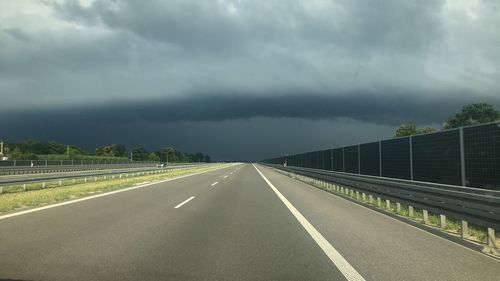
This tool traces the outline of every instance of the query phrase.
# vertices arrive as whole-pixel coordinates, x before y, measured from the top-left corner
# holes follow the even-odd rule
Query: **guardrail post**
[[[440,214],[440,227],[441,229],[445,229],[446,227],[446,216],[442,214]]]
[[[491,252],[495,254],[496,254],[496,243],[495,230],[492,228],[488,228],[487,231],[487,244],[490,249]]]
[[[381,198],[379,197],[377,197],[377,206],[380,207],[381,207]]]
[[[469,237],[468,224],[468,222],[464,220],[461,220],[461,237],[465,239]]]
[[[46,184],[44,181],[42,184],[42,189],[45,189],[46,188]]]
[[[362,193],[362,201],[365,202],[366,200],[366,194],[364,193]]]
[[[72,181],[74,185],[76,183],[76,179],[74,179]]]
[[[372,204],[373,202],[373,195],[370,194],[369,197],[369,203]]]
[[[97,177],[95,177],[95,182],[97,182]]]
[[[385,202],[386,200],[386,209],[389,210],[390,210],[390,200],[386,199]]]
[[[3,194],[3,186],[0,186],[0,194]]]
[[[62,180],[59,180],[59,187],[63,186],[62,185]]]
[[[424,209],[422,211],[422,216],[423,222],[424,224],[428,224],[429,222],[428,215],[428,211]]]
[[[399,213],[397,214],[401,213],[401,205],[398,201],[396,204],[396,213]]]
[[[360,197],[359,199],[360,195],[359,197],[360,194],[357,190],[356,192],[356,201],[357,199],[359,202]]]
[[[413,206],[408,205],[408,215],[411,219],[414,215],[414,210]]]
[[[86,184],[87,182],[87,178],[85,176],[84,181]]]
[[[26,184],[23,184],[23,191],[26,191]]]

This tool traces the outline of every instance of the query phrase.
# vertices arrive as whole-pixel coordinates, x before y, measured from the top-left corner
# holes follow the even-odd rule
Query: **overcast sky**
[[[0,139],[17,141],[27,139],[50,140],[84,146],[89,149],[111,143],[123,143],[129,147],[144,146],[150,150],[169,145],[188,152],[203,151],[218,160],[257,160],[271,156],[389,138],[398,124],[408,121],[439,128],[445,119],[459,110],[465,103],[481,101],[500,107],[500,0],[424,0],[412,1],[390,0],[273,1],[269,0],[230,1],[222,0],[137,1],[133,0],[58,1],[0,0]]]

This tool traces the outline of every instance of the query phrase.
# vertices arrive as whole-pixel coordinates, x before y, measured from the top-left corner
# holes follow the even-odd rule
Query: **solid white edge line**
[[[208,170],[197,173],[185,175],[168,179],[163,180],[141,185],[131,187],[108,192],[100,194],[73,200],[63,202],[41,207],[39,207],[27,210],[0,216],[0,220],[22,215],[35,212],[57,207],[71,204],[96,198],[110,195],[140,188],[158,184],[179,179],[187,177],[201,174],[226,168],[231,167],[230,165],[226,167],[222,167]]]
[[[362,204],[348,200],[348,199],[334,193],[327,192],[328,196],[332,196],[336,199],[340,199],[351,205],[363,208],[377,215],[394,221],[405,226],[409,227],[426,234],[432,236],[433,238],[437,238],[447,242],[455,246],[457,246],[472,252],[481,256],[489,258],[496,261],[500,261],[499,259],[470,248],[448,239],[440,236],[434,233],[424,229],[418,227],[409,223],[393,217],[385,213],[382,213],[376,210],[374,210]],[[318,189],[319,192],[324,190]],[[308,184],[303,182],[299,181],[301,183]]]
[[[173,208],[177,209],[181,207],[185,204],[189,202],[190,201],[195,198],[195,196],[191,196],[191,197],[187,199]]]
[[[278,197],[284,204],[304,228],[323,251],[344,276],[347,280],[352,281],[363,281],[365,280],[349,263],[321,234],[281,193],[261,172],[254,164],[252,164],[257,171],[269,186],[275,192]]]
[[[218,181],[215,182],[210,185],[212,186],[216,186],[214,185],[218,184]]]

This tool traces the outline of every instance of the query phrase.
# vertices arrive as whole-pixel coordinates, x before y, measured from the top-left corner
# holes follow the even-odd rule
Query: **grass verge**
[[[23,192],[11,193],[7,193],[0,195],[0,213],[10,212],[16,210],[50,204],[83,197],[98,193],[106,192],[141,184],[149,183],[184,175],[211,170],[225,166],[229,164],[222,164],[220,165],[211,165],[208,167],[201,167],[169,171],[164,173],[145,175],[102,181],[82,183],[76,182],[72,185],[66,185],[61,187],[53,186],[57,188],[48,188]]]

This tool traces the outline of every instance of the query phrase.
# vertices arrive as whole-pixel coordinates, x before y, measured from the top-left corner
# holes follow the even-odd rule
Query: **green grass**
[[[82,181],[78,181],[74,184],[59,187],[59,182],[48,184],[45,189],[33,190],[24,192],[8,193],[0,195],[0,213],[31,207],[55,203],[77,198],[83,197],[97,193],[101,193],[120,189],[140,184],[148,183],[193,173],[211,170],[225,166],[230,164],[223,164],[221,165],[212,165],[208,167],[202,167],[170,171],[163,173],[131,177],[125,177],[121,179],[112,179],[100,181],[90,181],[86,183]],[[23,187],[14,187],[18,189]],[[73,180],[66,180],[72,182]]]

